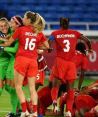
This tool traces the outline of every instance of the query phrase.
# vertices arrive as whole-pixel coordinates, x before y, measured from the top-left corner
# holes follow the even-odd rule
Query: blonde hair
[[[31,21],[30,25],[33,26],[34,30],[33,28],[34,33],[40,33],[44,30],[45,26],[45,20],[44,19],[40,14],[29,11],[25,13],[27,14],[26,15],[28,19],[31,19]]]

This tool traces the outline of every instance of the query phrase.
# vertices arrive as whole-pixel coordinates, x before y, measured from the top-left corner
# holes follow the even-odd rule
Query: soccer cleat
[[[38,117],[37,114],[37,112],[30,114],[30,117]]]
[[[20,117],[30,117],[30,115],[28,111],[26,109],[26,112],[22,112]]]
[[[10,116],[12,112],[8,113],[5,117],[9,117]]]
[[[24,112],[22,112],[20,117],[26,117],[26,113]]]
[[[22,110],[20,110],[16,113],[16,117],[21,116]]]
[[[65,117],[72,117],[71,112],[69,111],[65,113]]]
[[[12,113],[11,112],[4,117],[17,117]]]
[[[8,117],[16,117],[12,112],[11,115]]]
[[[57,115],[58,114],[57,111],[58,113],[57,102],[55,99],[53,102],[53,115]]]

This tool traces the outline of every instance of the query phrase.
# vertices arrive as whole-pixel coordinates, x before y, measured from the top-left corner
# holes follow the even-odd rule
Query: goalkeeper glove
[[[4,51],[4,47],[0,46],[0,51]]]
[[[5,34],[0,31],[0,37],[4,38],[5,36]]]

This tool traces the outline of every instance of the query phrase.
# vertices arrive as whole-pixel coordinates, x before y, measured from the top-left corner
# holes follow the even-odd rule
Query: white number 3
[[[64,40],[63,43],[66,43],[65,48],[66,46],[66,50],[64,47],[64,50],[63,48],[64,52],[69,52],[70,46],[69,46],[70,44],[69,40]]]
[[[29,38],[26,38],[25,50],[27,50],[29,44],[29,50],[34,50],[35,46],[34,40],[35,41],[37,40],[35,39],[31,39],[30,43],[29,40]]]

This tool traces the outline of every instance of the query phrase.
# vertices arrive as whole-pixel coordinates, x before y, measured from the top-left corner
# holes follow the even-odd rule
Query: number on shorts
[[[29,40],[29,38],[26,38],[25,50],[27,50],[27,49],[29,45],[29,50],[34,50],[35,46],[34,40],[35,41],[37,40],[35,39],[31,39],[30,43]]]
[[[37,74],[36,79],[36,81],[40,79],[40,74]]]
[[[62,42],[67,44],[65,45],[66,49],[64,47],[63,51],[64,49],[64,52],[69,52],[70,48],[69,44],[70,46],[70,44],[69,40],[65,40]]]

